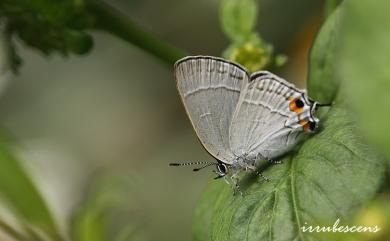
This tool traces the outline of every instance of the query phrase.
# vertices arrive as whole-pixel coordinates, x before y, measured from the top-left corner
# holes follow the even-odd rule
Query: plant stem
[[[98,0],[92,0],[88,2],[87,9],[92,12],[96,22],[94,23],[96,28],[106,31],[138,47],[161,60],[170,65],[172,65],[179,59],[187,55],[184,51],[173,47],[163,42],[147,33],[134,24],[127,15],[107,2]]]

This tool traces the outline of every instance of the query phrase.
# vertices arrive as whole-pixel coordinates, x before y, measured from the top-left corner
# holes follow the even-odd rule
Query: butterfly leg
[[[233,195],[240,194],[240,196],[243,196],[243,193],[240,187],[239,182],[239,177],[240,169],[235,169],[231,171],[233,172],[231,176],[230,175],[231,186],[233,189]]]
[[[281,164],[284,163],[280,160],[274,160],[261,154],[262,153],[258,153],[256,157],[256,159],[266,160],[270,163],[273,164]]]
[[[271,180],[269,178],[265,176],[260,172],[256,170],[254,170],[255,174],[258,176],[259,176],[266,181],[268,182]]]
[[[233,195],[236,195],[238,193],[241,195],[239,196],[243,196],[243,193],[239,185],[239,179],[235,177],[231,177],[231,178],[233,182],[233,186],[232,184],[233,190]]]
[[[255,166],[251,166],[247,168],[254,172],[257,176],[259,176],[263,179],[268,182],[270,181],[270,179],[263,175],[260,171],[256,170],[256,167]]]
[[[280,160],[274,160],[269,158],[266,160],[272,164],[282,164],[284,163]]]

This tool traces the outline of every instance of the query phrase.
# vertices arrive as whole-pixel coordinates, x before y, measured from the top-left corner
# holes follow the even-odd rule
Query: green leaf
[[[310,97],[321,103],[331,103],[337,93],[339,86],[339,82],[340,82],[335,70],[337,66],[337,62],[338,42],[339,30],[338,28],[341,17],[340,8],[339,10],[334,11],[320,30],[311,49],[309,59],[310,66],[308,80],[308,92]]]
[[[234,42],[241,42],[249,38],[252,31],[256,23],[257,11],[257,5],[255,0],[223,0],[221,6],[221,10],[220,16],[221,20],[222,28],[226,35]]]
[[[331,14],[332,14],[334,10],[336,10],[338,6],[342,1],[343,0],[326,0],[324,8],[325,9],[324,13],[326,14],[323,14],[327,17]]]
[[[351,107],[356,113],[357,118],[364,134],[373,143],[390,159],[390,149],[388,145],[390,142],[390,114],[389,110],[390,102],[390,44],[390,15],[387,13],[390,8],[390,2],[385,0],[372,1],[366,0],[360,1],[345,1],[345,10],[342,25],[340,65],[340,75],[345,83],[345,91],[349,98]]]
[[[301,231],[303,226],[332,226],[339,217],[344,225],[353,213],[364,203],[373,197],[384,179],[384,160],[365,144],[360,135],[356,123],[343,102],[338,101],[331,108],[325,117],[321,119],[321,127],[318,133],[307,139],[293,151],[282,158],[283,164],[270,166],[264,170],[264,175],[271,178],[271,182],[265,182],[252,174],[248,174],[242,179],[241,184],[244,194],[243,198],[239,195],[233,196],[232,190],[225,182],[212,180],[197,206],[194,219],[194,240],[200,240],[226,241],[231,240],[256,240],[285,241],[298,240],[303,241],[328,240],[324,235]],[[332,71],[325,65],[336,66],[326,61],[333,61],[332,58],[325,58],[321,69],[315,64],[311,63],[311,76],[314,76],[310,94],[317,97],[321,96],[321,92],[330,90],[325,88],[323,83],[334,84],[333,79],[328,79]],[[327,51],[336,51],[325,44],[334,32],[329,26],[336,26],[331,22],[337,19],[334,14],[324,26],[314,44],[311,61],[315,61]],[[331,100],[333,93],[327,97]],[[323,46],[322,52],[319,46]]]
[[[145,240],[142,233],[138,232],[140,224],[137,224],[132,212],[133,206],[128,197],[128,193],[133,191],[135,178],[123,174],[118,172],[113,173],[100,176],[94,176],[92,186],[88,187],[86,194],[78,208],[73,215],[72,230],[72,240],[77,241],[103,241],[110,237],[110,240],[124,241],[125,240]]]
[[[12,155],[5,142],[1,139],[0,144],[0,197],[11,210],[20,217],[20,221],[27,224],[31,224],[42,229],[43,231],[47,232],[50,236],[60,240],[60,236],[57,229],[53,218],[46,204],[41,195],[28,175],[22,167],[16,158]]]
[[[373,196],[381,183],[383,178],[383,161],[362,142],[357,134],[357,128],[348,113],[342,107],[333,107],[328,116],[323,122],[323,130],[304,142],[297,152],[284,158],[282,165],[272,166],[265,171],[264,175],[271,178],[270,183],[259,180],[252,176],[246,176],[242,184],[245,193],[244,198],[238,195],[234,196],[230,187],[223,181],[212,181],[198,205],[194,221],[195,240],[306,240],[319,240],[311,233],[303,233],[299,228],[303,226],[326,224],[331,227],[338,217],[344,221],[358,207]]]
[[[242,65],[247,68],[251,72],[258,71],[264,69],[271,64],[273,52],[273,47],[262,40],[258,35],[259,34],[252,33],[246,42],[240,43],[233,43],[224,51],[223,56],[225,58],[233,61]]]
[[[79,241],[103,241],[106,234],[105,220],[106,218],[103,211],[93,209],[89,208],[84,208],[83,210],[79,210],[77,217],[73,225],[74,230],[73,231],[74,240]]]

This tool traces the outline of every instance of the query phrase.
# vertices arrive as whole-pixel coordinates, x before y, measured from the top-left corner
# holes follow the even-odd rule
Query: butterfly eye
[[[220,162],[217,166],[218,171],[221,176],[223,176],[227,174],[227,168],[225,164],[221,163]]]
[[[296,98],[291,100],[289,106],[291,111],[295,111],[293,112],[298,113],[302,112],[304,105],[304,103],[301,99],[297,98]]]

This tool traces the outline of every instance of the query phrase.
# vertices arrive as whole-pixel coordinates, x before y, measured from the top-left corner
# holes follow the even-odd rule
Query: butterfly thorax
[[[257,159],[253,157],[250,157],[246,154],[242,154],[244,155],[235,156],[230,165],[229,164],[229,169],[231,170],[230,174],[233,176],[238,175],[241,171],[245,170],[246,171],[251,170],[255,170],[256,168]]]

